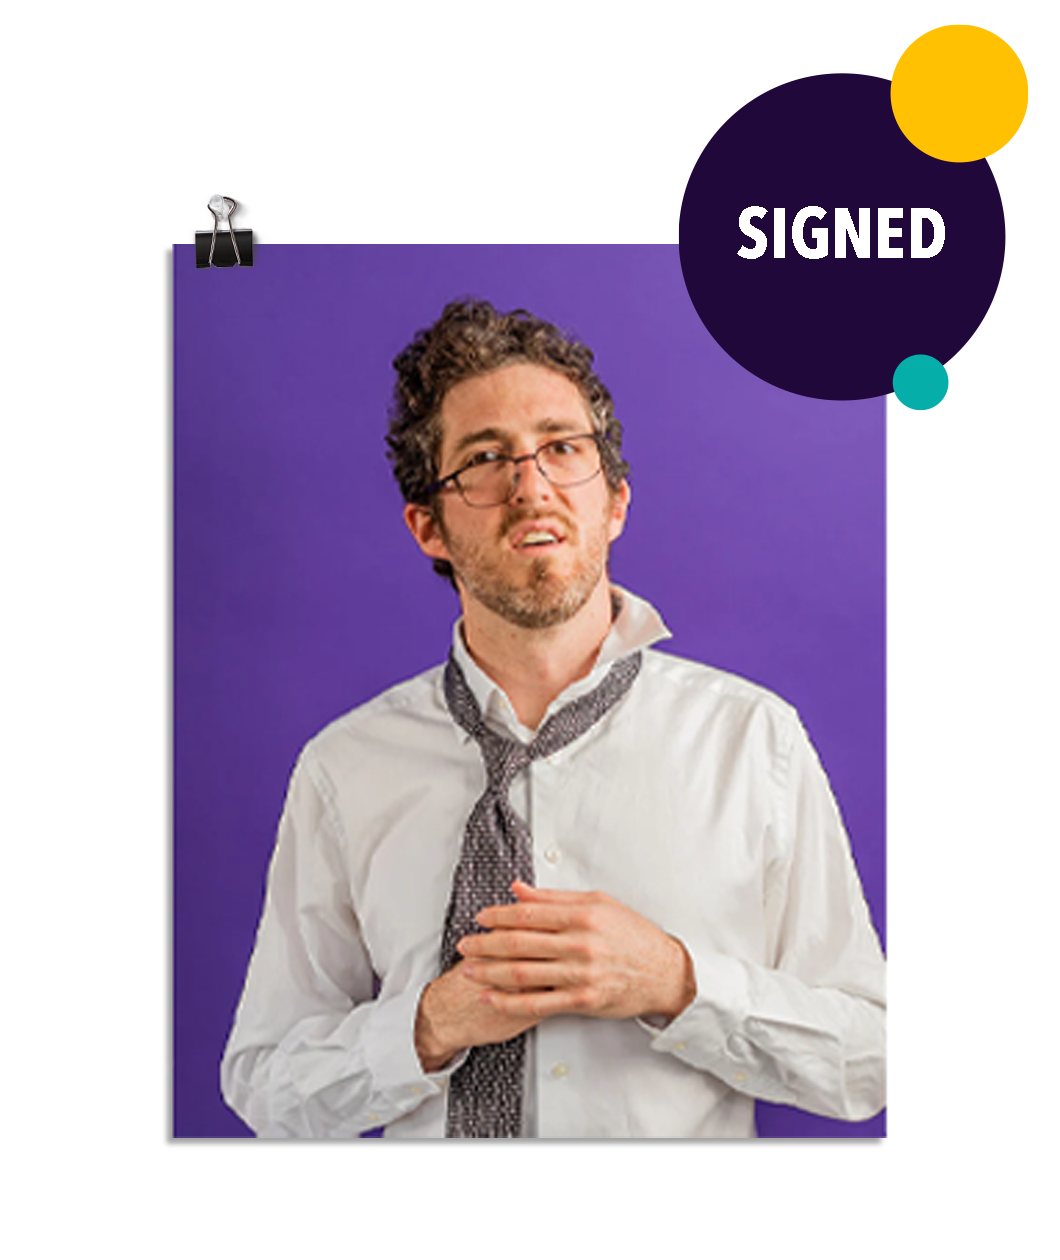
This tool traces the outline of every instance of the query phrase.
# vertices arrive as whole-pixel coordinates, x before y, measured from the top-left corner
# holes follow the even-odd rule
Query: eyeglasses
[[[469,506],[487,508],[508,503],[515,493],[518,481],[518,465],[533,459],[542,477],[558,488],[569,488],[592,480],[601,470],[600,434],[591,433],[552,439],[540,445],[534,452],[518,457],[511,457],[494,450],[480,451],[458,470],[427,487],[426,494],[433,494],[452,482]]]

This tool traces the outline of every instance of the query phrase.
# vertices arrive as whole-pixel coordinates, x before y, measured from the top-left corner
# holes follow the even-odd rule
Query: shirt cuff
[[[441,1093],[445,1082],[467,1059],[468,1050],[462,1051],[437,1072],[425,1073],[415,1048],[415,1022],[421,997],[425,984],[382,1001],[377,1000],[372,1018],[365,1031],[365,1055],[374,1090],[401,1112],[407,1112],[420,1104],[425,1098]]]
[[[685,1010],[662,1030],[643,1024],[653,1036],[651,1044],[653,1050],[670,1054],[695,1069],[708,1072],[733,1090],[772,1102],[791,1104],[796,1101],[795,1093],[780,1079],[774,1066],[757,1049],[747,1034],[751,997],[749,968],[737,959],[712,951],[694,951],[686,945],[693,962],[698,995]]]
[[[746,972],[739,960],[711,951],[699,951],[682,941],[692,961],[696,987],[696,997],[677,1017],[661,1026],[659,1022],[641,1019],[637,1021],[652,1037],[652,1049],[672,1053],[698,1068],[709,1069],[716,1064],[719,1056],[725,1056],[727,1047],[746,1017],[749,1001]]]

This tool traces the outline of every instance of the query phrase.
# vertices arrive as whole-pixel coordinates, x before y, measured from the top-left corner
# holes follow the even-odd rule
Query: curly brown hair
[[[445,394],[459,382],[517,363],[537,364],[564,375],[581,391],[590,413],[594,429],[607,440],[600,442],[604,474],[611,489],[616,492],[630,471],[621,451],[622,426],[614,414],[612,396],[592,368],[594,356],[590,348],[553,325],[520,308],[502,314],[484,299],[466,298],[448,303],[436,323],[420,331],[392,363],[397,374],[387,437],[388,457],[405,501],[435,508],[429,488],[438,480],[442,434],[440,413]],[[434,560],[435,571],[452,581],[452,570],[447,561]]]

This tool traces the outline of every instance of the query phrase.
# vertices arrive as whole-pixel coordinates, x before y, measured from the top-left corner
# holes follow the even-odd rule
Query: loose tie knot
[[[519,742],[502,737],[491,732],[487,732],[487,737],[481,740],[481,747],[487,774],[488,790],[507,798],[508,791],[517,774],[528,766],[532,759],[528,747]]]

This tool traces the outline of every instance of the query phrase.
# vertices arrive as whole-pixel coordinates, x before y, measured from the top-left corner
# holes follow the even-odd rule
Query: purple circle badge
[[[987,161],[945,162],[917,149],[901,131],[892,112],[889,80],[860,75],[833,74],[795,80],[766,92],[735,113],[707,143],[688,181],[680,215],[680,260],[689,295],[706,328],[731,357],[761,379],[793,393],[823,399],[858,399],[889,394],[897,366],[916,354],[945,363],[968,341],[986,314],[998,285],[1004,257],[1005,233],[1001,199]]]

